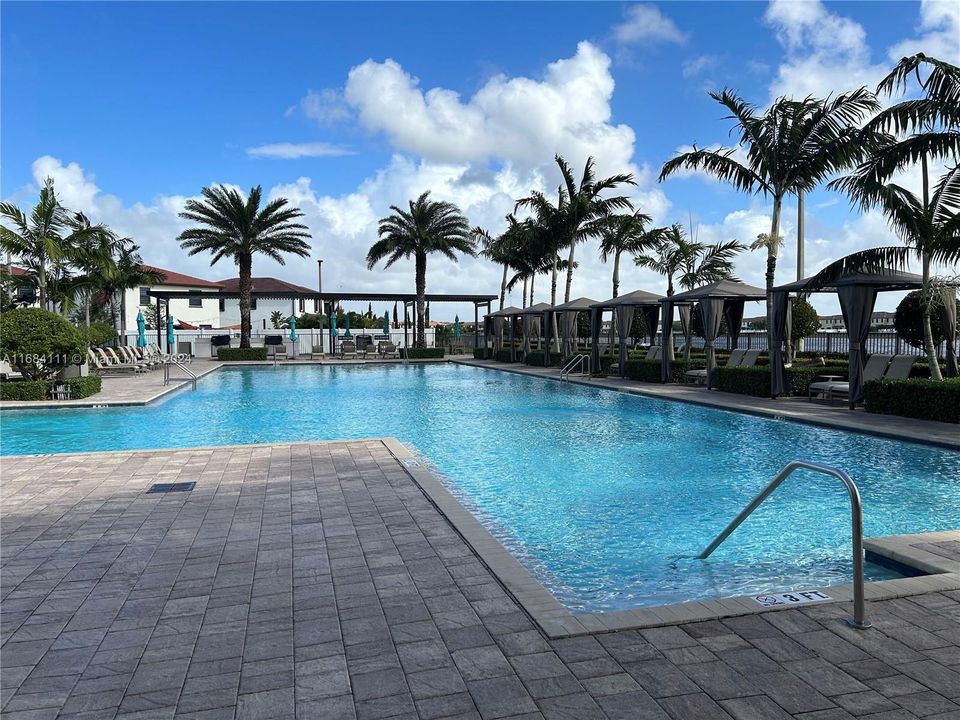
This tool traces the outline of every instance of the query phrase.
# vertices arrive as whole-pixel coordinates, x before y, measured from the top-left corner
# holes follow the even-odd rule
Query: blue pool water
[[[849,508],[840,483],[802,472],[786,483],[707,561],[692,559],[788,460],[798,458],[829,463],[850,471],[862,490],[866,536],[960,528],[960,452],[718,410],[465,366],[400,364],[375,366],[296,366],[222,370],[200,381],[197,392],[183,392],[150,407],[6,412],[1,419],[0,452],[18,454],[391,436],[414,445],[433,463],[453,491],[521,561],[573,611],[599,611],[759,592],[809,588],[850,581]],[[874,579],[886,576],[882,569],[872,567]]]

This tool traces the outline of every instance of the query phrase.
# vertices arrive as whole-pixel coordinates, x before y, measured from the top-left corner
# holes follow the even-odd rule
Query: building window
[[[194,308],[202,308],[202,298],[196,298],[190,297],[188,303],[189,307]]]
[[[250,309],[252,310],[256,310],[257,308],[257,299],[255,298],[251,298]]]
[[[219,298],[219,311],[224,313],[225,309],[225,300],[221,298],[220,300]]]
[[[305,311],[305,301],[302,297],[299,300],[299,312],[302,313]]]
[[[320,303],[319,299],[314,299],[313,304],[314,309],[314,313],[319,313],[320,311]]]
[[[140,305],[150,305],[152,300],[149,294],[150,287],[140,287],[139,291],[140,293]]]

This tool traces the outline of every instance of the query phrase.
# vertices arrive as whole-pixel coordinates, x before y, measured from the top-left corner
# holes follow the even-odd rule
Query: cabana
[[[598,302],[583,296],[560,305],[555,306],[545,314],[549,315],[558,315],[559,332],[561,340],[561,354],[564,359],[573,354],[576,349],[577,316],[582,312],[590,313],[591,307]]]
[[[804,295],[815,292],[837,293],[849,339],[849,406],[851,410],[863,397],[863,371],[867,354],[865,344],[867,340],[877,292],[913,290],[922,288],[922,276],[895,270],[886,270],[876,273],[854,273],[843,276],[826,286],[814,287],[810,278],[775,287],[771,294],[772,329],[775,347],[771,353],[771,395],[777,397],[788,391],[782,352],[780,346],[789,336],[789,293]],[[948,373],[956,374],[956,301],[954,288],[942,290],[945,305],[944,327],[947,344]]]
[[[733,280],[722,280],[663,299],[662,342],[664,349],[661,356],[661,374],[663,382],[669,382],[671,377],[672,349],[673,308],[678,305],[692,308],[694,302],[700,306],[704,329],[707,370],[707,388],[711,387],[713,371],[716,367],[715,342],[722,320],[726,319],[728,330],[731,334],[731,347],[735,347],[743,317],[745,301],[761,301],[766,299],[766,290]]]
[[[523,350],[525,357],[531,350],[531,332],[539,338],[542,332],[544,340],[541,348],[546,351],[547,338],[549,334],[546,321],[546,314],[554,308],[549,303],[541,302],[521,310],[517,314],[521,320],[521,330],[523,337]]]
[[[485,316],[486,336],[492,335],[494,339],[494,350],[502,348],[502,338],[503,324],[505,320],[509,320],[509,332],[511,352],[511,360],[513,360],[515,354],[514,341],[514,317],[522,311],[514,306],[509,306]]]
[[[592,357],[591,366],[595,373],[600,371],[599,342],[603,312],[609,310],[613,312],[613,321],[616,325],[619,345],[619,373],[621,378],[625,376],[626,339],[630,332],[637,309],[643,314],[652,342],[657,332],[662,297],[642,290],[638,290],[591,306]]]

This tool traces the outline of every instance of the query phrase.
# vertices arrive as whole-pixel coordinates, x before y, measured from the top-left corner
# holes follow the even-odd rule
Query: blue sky
[[[659,166],[683,145],[727,143],[729,125],[707,91],[728,85],[761,106],[779,94],[819,94],[875,83],[900,55],[921,50],[957,61],[958,10],[946,2],[798,2],[551,3],[2,3],[2,167],[0,195],[28,206],[43,176],[54,176],[64,202],[136,238],[147,262],[212,278],[236,274],[231,266],[208,268],[208,258],[183,256],[174,239],[183,226],[175,216],[183,201],[211,182],[257,185],[300,204],[314,233],[315,256],[325,258],[325,281],[347,290],[381,287],[407,291],[412,285],[412,262],[369,273],[362,258],[375,237],[375,219],[425,189],[459,203],[472,222],[497,230],[514,199],[532,187],[551,188],[557,181],[551,155],[559,151],[579,167],[588,153],[597,157],[600,174],[633,171],[640,181],[633,197],[661,223],[694,220],[701,240],[750,239],[770,220],[765,203],[699,177],[655,183]],[[844,198],[820,190],[807,202],[810,267],[856,249],[890,242],[880,221],[851,212]],[[429,290],[496,291],[499,273],[485,262],[434,262],[427,277]],[[600,299],[609,295],[609,268],[599,263],[594,245],[585,245],[574,291]],[[277,268],[263,260],[254,271],[313,285],[313,260]],[[763,258],[754,252],[737,263],[742,279],[761,284]],[[660,289],[661,278],[624,267],[627,288]],[[796,265],[788,248],[778,278],[791,279]]]

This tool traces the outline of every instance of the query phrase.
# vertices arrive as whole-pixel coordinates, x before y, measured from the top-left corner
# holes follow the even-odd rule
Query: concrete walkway
[[[817,605],[750,616],[548,641],[425,495],[382,440],[348,442],[4,458],[0,586],[0,700],[3,718],[260,718],[465,718],[594,718],[820,720],[960,717],[960,591],[922,594],[868,605],[876,628],[859,632],[845,625],[846,604]],[[196,482],[191,492],[147,494],[152,483]],[[933,550],[960,560],[960,543],[942,543]]]

